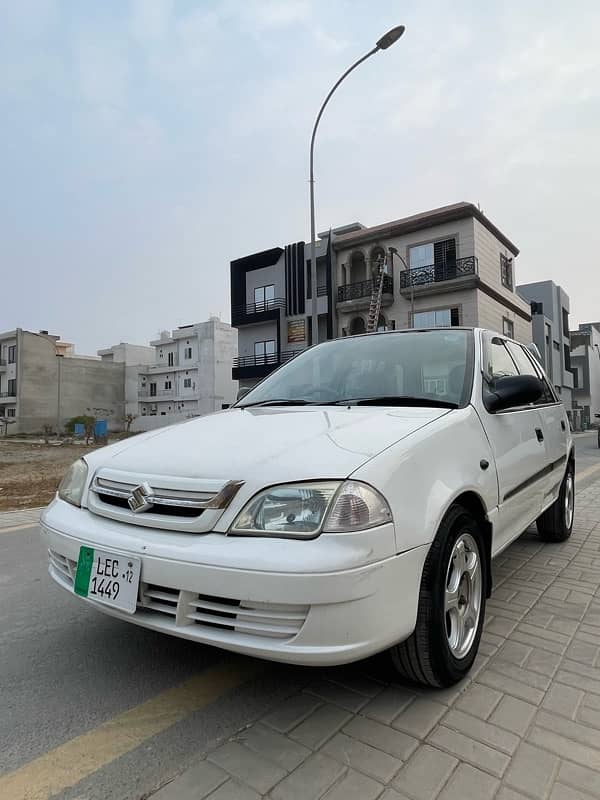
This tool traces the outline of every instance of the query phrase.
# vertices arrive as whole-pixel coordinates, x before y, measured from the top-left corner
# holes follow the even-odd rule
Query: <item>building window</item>
[[[185,378],[184,381],[184,388],[191,388],[192,384],[192,382],[191,378]]]
[[[570,370],[571,368],[570,351],[569,345],[565,344],[564,344],[563,348],[564,360],[564,366],[566,370]]]
[[[500,261],[501,281],[502,285],[512,291],[513,291],[513,267],[512,258],[509,258],[503,254],[500,254]]]
[[[503,325],[502,331],[504,335],[510,338],[514,338],[514,322],[504,316],[502,319],[502,327]]]
[[[578,390],[579,386],[579,372],[578,368],[574,368],[573,370],[572,368],[573,380],[573,388]]]
[[[16,396],[16,379],[8,379],[7,383],[7,387],[8,395],[11,396]]]
[[[543,315],[543,303],[536,301],[531,301],[530,306],[532,315]]]
[[[562,314],[563,336],[568,338],[569,334],[569,313],[564,307],[562,310]]]
[[[265,285],[267,286],[256,287],[254,290],[254,295],[255,311],[258,313],[273,307],[274,295],[274,285]]]
[[[553,346],[556,351],[560,351],[560,346],[558,342],[557,341],[553,341]]]
[[[7,347],[8,355],[7,360],[8,364],[12,364],[15,363],[16,359],[16,345],[11,345]]]
[[[267,340],[263,341],[254,342],[254,346],[255,364],[260,364],[275,363],[275,340]]]
[[[430,311],[418,312],[413,315],[413,328],[419,328],[444,327],[459,326],[459,308],[448,308],[446,309],[439,309]]]
[[[157,392],[157,384],[152,382],[150,384],[150,395],[151,397],[156,396]]]
[[[186,347],[184,351],[184,358],[189,361],[192,357],[192,347]]]
[[[169,381],[165,381],[164,385],[164,389],[167,390],[171,390],[172,386],[172,384],[170,380]]]
[[[173,366],[174,364],[174,354],[173,352],[169,352],[168,355],[168,366]]]
[[[7,417],[14,417],[16,416],[16,412],[15,408],[7,408],[6,413]]]
[[[409,265],[411,269],[433,265],[434,261],[434,248],[433,243],[415,246],[409,248]]]

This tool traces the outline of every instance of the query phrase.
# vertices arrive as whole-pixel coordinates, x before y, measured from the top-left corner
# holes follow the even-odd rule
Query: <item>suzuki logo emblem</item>
[[[150,509],[153,505],[153,495],[152,490],[148,483],[144,482],[133,489],[129,498],[128,499],[128,504],[131,510],[135,513],[140,513]]]

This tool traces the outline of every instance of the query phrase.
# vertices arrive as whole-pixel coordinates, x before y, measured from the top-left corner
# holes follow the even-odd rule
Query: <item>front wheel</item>
[[[557,499],[536,521],[538,532],[543,541],[556,543],[566,541],[570,536],[573,528],[575,495],[574,478],[574,463],[570,461],[561,485]]]
[[[474,517],[458,504],[450,509],[443,521],[427,557],[422,577],[416,626],[410,638],[391,649],[392,661],[398,673],[410,681],[438,688],[450,686],[465,677],[472,665],[477,653],[484,623],[486,595],[486,570],[485,549],[481,529]]]

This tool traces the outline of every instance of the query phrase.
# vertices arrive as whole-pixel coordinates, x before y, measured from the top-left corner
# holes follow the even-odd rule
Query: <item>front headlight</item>
[[[340,533],[378,526],[393,519],[386,500],[370,486],[354,481],[321,481],[316,482],[276,486],[261,492],[251,499],[236,518],[230,529],[229,534],[299,538],[313,538],[323,530],[329,533]]]
[[[84,488],[88,472],[88,468],[84,459],[80,458],[71,465],[61,482],[58,489],[58,494],[59,498],[75,506],[80,507]]]

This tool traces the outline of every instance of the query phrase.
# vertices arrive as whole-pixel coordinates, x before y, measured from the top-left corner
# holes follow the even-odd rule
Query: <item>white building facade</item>
[[[154,351],[154,364],[143,367],[127,367],[127,372],[132,375],[135,369],[137,382],[135,396],[138,419],[133,425],[132,430],[143,430],[210,413],[229,407],[237,398],[238,382],[232,379],[231,363],[237,355],[237,330],[214,316],[209,321],[180,327],[170,332],[164,331],[159,338],[150,343]],[[127,398],[129,406],[134,401],[130,393]]]

